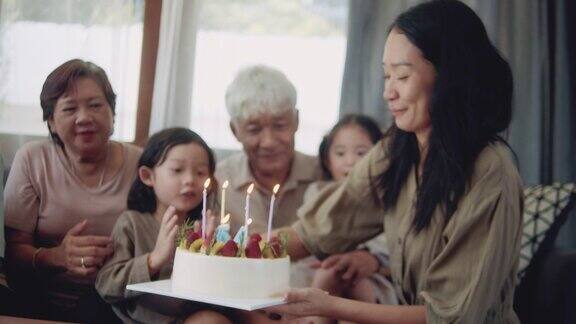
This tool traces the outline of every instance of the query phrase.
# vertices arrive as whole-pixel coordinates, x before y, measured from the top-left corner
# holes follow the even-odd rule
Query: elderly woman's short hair
[[[228,87],[226,93],[226,104],[231,120],[245,119],[255,114],[265,112],[273,114],[279,114],[291,110],[296,111],[297,92],[294,86],[282,72],[276,69],[263,65],[256,65],[244,68],[239,71],[232,82]]]

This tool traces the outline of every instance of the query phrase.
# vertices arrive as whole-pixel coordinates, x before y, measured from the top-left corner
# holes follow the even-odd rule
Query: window
[[[191,127],[207,140],[210,146],[217,149],[237,149],[241,147],[229,129],[229,119],[224,100],[226,87],[240,68],[252,64],[265,64],[283,71],[297,88],[300,123],[296,138],[296,149],[306,153],[316,155],[321,138],[337,120],[339,107],[341,82],[345,57],[348,2],[344,0],[235,0],[212,0],[203,2],[199,16],[194,73],[191,120]]]
[[[135,125],[141,50],[144,0],[108,0],[100,1],[78,0],[2,0],[0,10],[0,132],[7,133],[35,135],[47,135],[47,127],[43,121],[39,100],[42,84],[49,73],[59,65],[72,58],[79,58],[91,61],[103,68],[107,73],[117,96],[114,139],[133,141]]]

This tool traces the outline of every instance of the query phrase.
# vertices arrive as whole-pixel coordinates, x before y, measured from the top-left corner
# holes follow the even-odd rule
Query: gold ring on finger
[[[85,261],[84,262],[84,258],[82,255],[81,260],[81,264],[82,268],[86,268]]]

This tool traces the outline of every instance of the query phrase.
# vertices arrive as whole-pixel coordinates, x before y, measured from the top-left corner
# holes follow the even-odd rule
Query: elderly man
[[[277,184],[281,186],[275,204],[272,228],[287,226],[296,221],[296,211],[302,205],[305,191],[310,184],[320,178],[321,172],[317,159],[294,151],[295,133],[298,128],[298,112],[295,108],[297,97],[295,88],[282,72],[266,66],[258,65],[242,69],[228,87],[226,94],[226,105],[231,119],[230,126],[234,135],[243,146],[243,151],[224,160],[217,167],[216,176],[221,186],[227,179],[230,185],[226,191],[225,211],[231,213],[231,230],[233,235],[244,222],[244,209],[247,189],[252,182],[256,185],[250,199],[250,215],[253,221],[250,227],[250,233],[264,233],[267,229],[269,205],[273,187]]]

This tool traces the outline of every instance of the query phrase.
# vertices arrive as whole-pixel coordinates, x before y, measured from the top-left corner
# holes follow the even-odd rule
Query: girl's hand
[[[163,215],[158,236],[156,242],[154,249],[148,256],[148,265],[150,276],[153,276],[158,273],[163,265],[171,259],[175,251],[175,241],[178,230],[178,217],[176,214],[176,210],[173,206],[169,206]]]
[[[328,313],[330,313],[330,300],[332,297],[326,292],[320,289],[314,288],[302,288],[300,289],[291,289],[285,296],[285,300],[288,304],[270,307],[266,309],[267,312],[278,313],[295,317],[314,316],[323,316]]]
[[[323,269],[335,268],[338,272],[342,273],[341,278],[346,281],[356,284],[360,280],[369,276],[379,270],[379,262],[372,254],[364,250],[356,250],[346,253],[333,255],[325,259],[320,265]]]
[[[84,220],[73,227],[69,230],[59,246],[55,250],[57,257],[66,269],[66,270],[78,275],[85,276],[91,275],[97,272],[108,256],[112,254],[113,250],[113,243],[111,238],[106,236],[86,235],[81,234],[87,226],[87,220]]]

